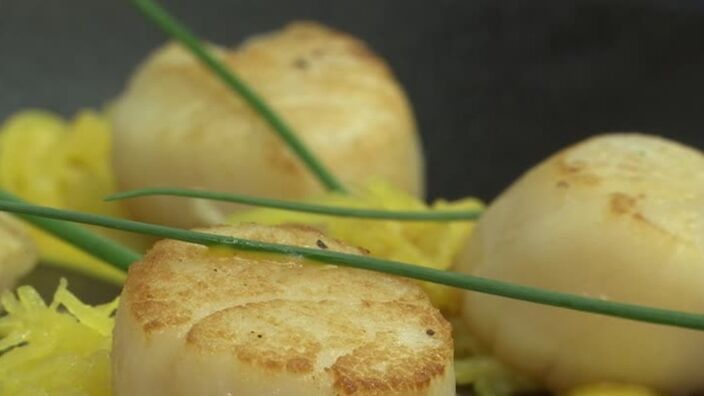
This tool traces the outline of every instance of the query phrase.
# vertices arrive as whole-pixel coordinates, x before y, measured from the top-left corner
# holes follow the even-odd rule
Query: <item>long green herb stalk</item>
[[[274,253],[299,256],[312,260],[393,274],[493,295],[559,307],[628,319],[692,329],[704,330],[704,315],[602,300],[572,294],[557,292],[500,281],[412,265],[400,262],[323,250],[255,241],[201,232],[192,231],[85,213],[43,207],[14,202],[0,201],[0,210],[23,214],[95,225],[211,246],[225,246],[240,250]]]
[[[179,188],[146,188],[116,193],[104,198],[108,201],[120,200],[145,196],[162,195],[207,199],[265,207],[333,216],[408,221],[434,221],[438,222],[455,221],[465,221],[476,220],[482,212],[481,210],[431,210],[403,211],[357,208],[351,208],[314,204],[249,196],[245,195]]]
[[[164,9],[151,0],[130,0],[144,15],[169,36],[178,41],[190,50],[194,56],[206,66],[229,87],[241,96],[271,127],[326,188],[330,190],[344,192],[345,187],[303,143],[286,122],[274,112],[258,94],[231,70],[210,53],[195,35],[189,31],[186,27]]]
[[[91,255],[106,262],[119,269],[126,270],[130,264],[141,259],[140,254],[110,239],[94,233],[81,226],[68,222],[41,217],[37,217],[29,215],[19,215],[23,220],[41,229]],[[20,204],[25,204],[22,200],[6,191],[0,190],[0,202]]]

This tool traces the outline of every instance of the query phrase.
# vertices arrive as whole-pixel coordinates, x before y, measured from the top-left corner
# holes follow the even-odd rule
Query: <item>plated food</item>
[[[268,381],[283,360],[234,360],[226,376],[216,368],[195,381],[148,374],[152,370],[169,373],[174,364],[197,371],[204,345],[198,347],[190,362],[174,343],[171,350],[153,350],[166,334],[150,330],[168,311],[163,302],[149,287],[169,286],[164,277],[182,258],[176,258],[154,273],[151,259],[162,255],[164,245],[189,252],[200,247],[174,242],[159,242],[133,271],[116,321],[113,388],[115,394],[154,394],[155,387],[192,394],[193,387],[208,394],[208,386],[252,386],[251,394],[275,393],[291,384],[302,394],[348,394],[449,395],[454,393],[453,348],[449,325],[416,282],[364,271],[291,263],[271,266],[272,259],[237,259],[205,255],[225,266],[221,271],[203,272],[230,285],[234,279],[222,275],[243,265],[264,271],[244,284],[240,297],[231,294],[226,299],[249,314],[251,324],[268,308],[290,320],[307,311],[304,322],[320,323],[308,337],[317,342],[318,356],[305,361],[296,357],[278,372],[281,382]],[[297,188],[278,188],[290,197],[322,191],[297,161],[244,104],[228,98],[229,93],[182,49],[173,44],[164,48],[140,69],[127,90],[104,115],[96,115],[76,129],[101,147],[92,157],[72,162],[50,157],[30,140],[60,142],[70,153],[77,148],[66,142],[82,143],[64,122],[49,114],[29,113],[14,118],[21,121],[6,124],[5,136],[21,136],[27,144],[5,143],[6,150],[20,156],[18,150],[37,147],[32,154],[43,164],[38,175],[28,161],[4,166],[16,183],[2,186],[36,202],[77,209],[69,197],[78,197],[87,202],[113,191],[112,178],[101,177],[112,144],[118,181],[129,184],[152,170],[164,169],[159,180],[174,176],[175,185],[194,186],[178,166],[194,165],[196,159],[190,155],[199,141],[179,138],[178,132],[211,119],[204,113],[169,129],[181,105],[192,106],[202,89],[202,108],[222,113],[225,119],[214,124],[227,126],[216,135],[204,136],[201,174],[206,174],[218,149],[224,162],[235,157],[233,149],[251,157],[256,165],[225,164],[229,175],[235,170],[264,189],[276,184],[277,161],[271,162],[257,150],[276,150],[289,161],[284,177]],[[316,24],[304,23],[289,26],[284,32],[255,39],[229,58],[234,62],[252,62],[252,74],[271,67],[258,83],[278,79],[266,96],[282,95],[280,106],[296,127],[311,131],[313,145],[350,186],[360,198],[319,196],[330,203],[341,200],[352,206],[424,210],[428,207],[415,197],[423,192],[423,162],[410,106],[385,65],[358,40]],[[5,349],[0,358],[0,372],[22,371],[9,389],[19,393],[41,390],[55,395],[70,391],[55,375],[35,382],[38,368],[85,356],[85,349],[97,348],[94,356],[104,356],[104,346],[111,341],[102,324],[96,333],[94,318],[104,318],[108,308],[79,308],[72,303],[64,316],[53,310],[65,300],[56,300],[49,310],[42,307],[26,288],[16,299],[6,294]],[[471,227],[468,223],[449,226],[389,222],[394,236],[363,232],[371,223],[361,223],[348,230],[353,242],[368,241],[379,256],[394,257],[401,253],[427,264],[447,269]],[[251,225],[221,232],[261,235],[264,240],[313,243],[318,248],[362,252],[310,230],[286,228],[267,233]],[[57,334],[76,340],[86,333],[99,340],[78,350],[58,348],[45,338],[30,337],[25,347],[14,342],[38,323],[56,324],[55,316],[76,324]],[[191,211],[162,198],[166,204],[161,222],[173,224],[206,224],[220,220]],[[61,177],[47,178],[53,196],[31,195],[17,186],[31,185],[33,179],[48,173],[62,175],[66,168],[91,183],[67,184]],[[291,327],[281,323],[268,331],[268,350],[269,354],[300,345],[281,343],[289,338]],[[277,275],[291,283],[288,292],[300,289],[292,302],[258,287]],[[192,86],[184,97],[158,91],[173,70],[173,87]],[[145,305],[156,315],[146,328],[129,320],[135,306],[142,321]],[[75,365],[85,371],[86,380],[105,379],[103,362],[98,366]],[[263,295],[264,311],[252,311],[242,295]],[[106,386],[73,386],[86,394],[106,394]],[[96,213],[107,214],[122,207],[82,207]],[[113,143],[103,141],[105,120],[110,120]],[[151,119],[164,123],[159,127],[139,115],[142,110],[156,111]],[[282,52],[285,56],[262,65],[259,57]],[[172,157],[165,148],[179,145],[184,155]],[[145,166],[164,154],[164,167]],[[203,289],[207,296],[217,294],[209,280]],[[469,200],[458,207],[480,208],[478,201]],[[149,272],[162,281],[139,282]],[[193,303],[206,302],[200,309],[204,314],[210,305],[197,295]],[[230,373],[249,370],[250,376],[232,377]],[[226,182],[248,192],[247,183]],[[208,348],[219,337],[203,336]],[[449,299],[441,292],[435,296],[447,306]],[[171,302],[174,309],[183,308],[185,300]],[[259,146],[236,146],[242,139]],[[80,382],[80,374],[71,372],[66,376]],[[164,133],[150,146],[151,134]],[[57,256],[50,246],[44,250],[48,257]],[[319,216],[313,226],[326,228]],[[371,175],[379,179],[370,186],[366,181]],[[210,206],[202,201],[186,208]],[[124,151],[130,145],[138,145],[140,150]],[[208,332],[209,326],[198,326],[198,332]],[[423,236],[422,229],[433,230],[432,235]],[[436,239],[445,238],[450,250]],[[299,57],[308,62],[301,70]],[[179,337],[178,325],[170,334]],[[162,104],[152,101],[161,94]],[[56,293],[66,298],[65,288]],[[247,382],[258,375],[261,381]],[[441,202],[437,208],[452,206]]]
[[[313,22],[297,22],[271,33],[253,37],[234,50],[211,45],[212,52],[254,87],[299,135],[301,139],[344,184],[351,188],[363,186],[372,174],[419,198],[424,192],[424,163],[414,117],[404,92],[383,60],[356,38]],[[160,186],[198,188],[276,198],[300,198],[324,192],[323,187],[259,116],[244,100],[234,95],[204,66],[175,42],[157,50],[140,66],[112,107],[110,114],[114,129],[113,164],[119,187],[124,190]],[[184,227],[222,223],[236,206],[200,200],[151,197],[128,202],[132,215],[137,219]]]
[[[527,391],[573,392],[580,395],[684,393],[703,389],[698,373],[702,333],[575,312],[431,286],[390,275],[309,262],[297,256],[235,251],[166,239],[156,244],[130,269],[111,332],[114,304],[93,308],[80,304],[62,287],[49,308],[25,287],[1,299],[7,313],[0,321],[0,373],[18,373],[11,390],[63,394],[126,395],[193,394],[453,395],[456,381],[471,384],[479,395],[507,395]],[[686,175],[701,168],[702,154],[658,138],[640,135],[611,135],[588,141],[556,155],[529,172],[488,208],[475,232],[466,217],[461,224],[365,220],[342,223],[317,215],[293,215],[267,209],[246,212],[240,207],[169,197],[142,199],[129,205],[133,218],[180,226],[205,225],[227,220],[236,225],[199,229],[206,233],[274,243],[320,251],[365,254],[443,270],[451,266],[466,273],[589,296],[694,312],[702,310],[697,274],[700,183]],[[112,123],[114,171],[122,187],[155,187],[161,185],[210,188],[364,208],[429,211],[445,207],[482,208],[475,199],[430,208],[412,196],[422,193],[422,157],[409,105],[386,67],[355,39],[316,24],[295,24],[281,32],[252,39],[235,53],[212,46],[212,51],[247,79],[301,133],[301,137],[351,189],[326,196],[303,166],[247,105],[224,88],[182,48],[168,44],[142,65],[122,96],[106,112]],[[70,358],[94,356],[96,364],[84,369],[86,382],[73,386],[45,373]],[[61,335],[76,342],[65,346],[52,337],[37,337],[42,323],[70,323]],[[385,179],[376,187],[364,184],[369,175]],[[80,341],[82,333],[93,338],[89,347]],[[111,343],[112,368],[104,359]],[[389,239],[374,233],[389,229]],[[73,370],[68,377],[83,381]],[[55,310],[62,303],[68,313]]]
[[[416,284],[408,280],[361,270],[309,263],[299,258],[213,250],[203,246],[174,241],[163,241],[156,244],[142,261],[131,268],[122,295],[116,319],[113,354],[113,380],[115,393],[119,395],[279,395],[453,395],[455,387],[451,331],[449,324]],[[361,254],[359,250],[345,245],[309,228],[245,225],[237,227],[216,227],[205,231],[256,240]]]
[[[701,237],[704,225],[704,178],[704,156],[700,151],[663,138],[639,134],[613,134],[595,137],[558,152],[529,171],[494,202],[483,215],[457,268],[477,275],[600,298],[692,312],[704,311],[704,295],[701,283],[704,260]],[[603,380],[644,385],[672,394],[690,393],[704,388],[704,379],[699,368],[704,358],[704,333],[577,313],[467,292],[464,301],[464,315],[475,336],[497,357],[555,389],[563,391],[581,384]]]
[[[449,222],[402,222],[390,220],[339,217],[335,217],[267,208],[260,208],[233,213],[227,220],[228,224],[256,223],[270,225],[305,224],[320,230],[329,236],[344,241],[350,245],[363,247],[372,256],[433,268],[448,270],[452,266],[470,234],[474,225],[474,221]],[[387,210],[410,210],[431,212],[438,210],[483,210],[483,203],[474,197],[450,202],[440,200],[429,206],[418,199],[381,180],[377,179],[356,191],[354,195],[333,193],[310,197],[305,202],[325,205],[330,207],[365,208],[383,208]],[[421,282],[422,286],[434,305],[446,314],[457,314],[459,310],[459,290],[429,282]]]
[[[109,158],[111,143],[111,127],[109,121],[97,111],[81,110],[73,119],[67,120],[52,112],[30,109],[17,113],[0,123],[0,188],[34,203],[59,208],[71,209],[125,218],[128,213],[121,203],[105,203],[102,198],[116,190],[115,178],[111,169]],[[44,264],[54,264],[114,282],[122,282],[125,277],[123,272],[97,259],[75,247],[35,227],[29,227],[27,231],[36,245],[40,257]],[[141,250],[148,245],[139,235],[121,233],[110,230],[98,230],[106,235]]]

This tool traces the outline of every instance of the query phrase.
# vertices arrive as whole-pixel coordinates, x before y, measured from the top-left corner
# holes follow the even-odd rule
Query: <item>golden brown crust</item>
[[[209,249],[198,245],[170,240],[157,242],[141,262],[131,267],[122,297],[121,308],[149,342],[157,343],[162,334],[178,334],[180,354],[198,356],[230,356],[240,364],[270,375],[287,375],[322,384],[340,395],[391,395],[422,394],[452,373],[452,339],[450,326],[415,283],[404,279],[363,270],[309,263],[296,258]],[[238,227],[218,227],[207,231],[251,239],[319,248],[360,254],[359,250],[348,247],[308,227],[269,227],[251,224]]]
[[[446,351],[453,348],[451,340],[451,327],[437,311],[433,316],[408,304],[388,308],[387,312],[390,318],[396,316],[400,318],[417,317],[422,324],[422,336],[441,340],[436,347],[420,352],[411,348],[400,346],[391,349],[387,346],[397,341],[380,335],[373,343],[369,343],[339,358],[328,371],[333,375],[335,389],[348,396],[360,392],[365,394],[370,391],[407,393],[420,391],[429,387],[432,381],[446,374],[447,367],[446,360]],[[378,361],[394,361],[393,369],[378,368]],[[400,315],[394,312],[395,309],[407,311]]]
[[[301,272],[311,272],[305,276],[313,276],[317,273],[305,268],[301,258],[242,252],[225,253],[199,245],[172,240],[164,240],[156,243],[146,255],[143,261],[131,266],[125,288],[135,318],[144,326],[147,333],[171,326],[183,324],[191,319],[192,311],[186,301],[200,301],[217,299],[220,292],[230,296],[275,295],[282,292],[282,286],[274,284],[269,270],[261,266],[267,262],[285,266],[288,273],[278,275],[284,277]],[[237,229],[239,236],[256,240],[275,240],[279,243],[315,248],[319,239],[331,250],[360,254],[360,250],[348,247],[312,228],[299,226],[263,227],[250,224]],[[356,280],[360,285],[372,287],[373,280],[356,270],[339,268],[349,279],[340,282],[330,277],[328,288],[348,288],[347,280]],[[232,227],[220,227],[209,230],[214,233],[227,233]],[[405,280],[379,275],[389,281],[407,283]],[[413,299],[422,299],[422,292],[410,296]],[[281,233],[281,228],[298,232]],[[233,277],[240,279],[242,283],[232,282]],[[201,267],[207,267],[208,271],[201,271]],[[185,301],[174,305],[173,301]],[[186,271],[178,271],[179,266]]]
[[[589,172],[583,163],[571,163],[567,162],[564,155],[556,158],[554,162],[554,165],[559,176],[561,184],[560,187],[564,187],[571,184],[592,187],[597,186],[600,181],[599,177]]]
[[[298,374],[310,373],[314,370],[323,349],[332,345],[336,348],[349,348],[348,352],[340,355],[325,371],[331,375],[334,387],[342,394],[352,394],[363,391],[418,391],[428,387],[434,379],[444,374],[447,369],[447,351],[452,349],[450,329],[446,321],[436,312],[429,312],[426,308],[394,301],[360,304],[357,308],[358,316],[348,316],[343,313],[351,308],[349,302],[331,301],[301,301],[274,300],[229,308],[214,313],[193,326],[187,336],[188,347],[211,352],[229,352],[242,361],[259,367],[269,372],[282,371]],[[411,318],[419,324],[415,329],[418,337],[435,338],[439,340],[433,348],[421,349],[400,345],[400,340],[390,331],[381,331],[370,337],[364,327],[355,322],[371,316],[374,320],[387,321],[387,326],[400,325]],[[315,326],[322,312],[327,318],[322,336],[314,334],[306,326]],[[393,362],[393,368],[377,367],[379,362]],[[295,314],[295,324],[281,319]],[[367,342],[359,343],[364,338],[369,338]],[[244,323],[233,327],[232,323]]]

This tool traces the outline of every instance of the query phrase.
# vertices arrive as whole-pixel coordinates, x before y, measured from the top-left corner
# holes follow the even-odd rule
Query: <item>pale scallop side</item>
[[[639,134],[612,134],[592,138],[561,151],[530,170],[489,206],[474,232],[459,269],[472,274],[591,297],[698,313],[704,312],[704,156],[700,151],[663,138]],[[669,394],[689,393],[703,390],[704,332],[643,323],[565,310],[467,292],[464,301],[464,316],[485,347],[500,359],[559,391],[583,384],[602,381],[645,385]]]

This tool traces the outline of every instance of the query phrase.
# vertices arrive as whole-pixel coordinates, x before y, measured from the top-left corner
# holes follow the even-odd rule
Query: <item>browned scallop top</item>
[[[551,172],[549,179],[567,200],[586,199],[602,205],[606,221],[626,222],[632,226],[634,231],[665,237],[674,242],[687,244],[700,250],[704,243],[701,231],[704,227],[704,215],[701,204],[704,193],[704,156],[701,151],[660,137],[634,133],[620,133],[596,136],[558,153],[546,162],[546,166],[535,169]]]
[[[339,394],[383,394],[387,392],[415,392],[428,387],[433,380],[447,373],[452,360],[452,339],[449,325],[415,283],[399,278],[362,270],[310,263],[299,258],[216,250],[188,243],[168,240],[157,243],[141,262],[131,267],[122,299],[133,319],[147,337],[156,337],[165,332],[176,334],[183,341],[183,349],[201,354],[226,354],[234,357],[237,362],[263,371],[304,377],[328,383]],[[360,250],[348,247],[311,229],[248,225],[237,227],[216,227],[208,231],[245,238],[360,254]]]

